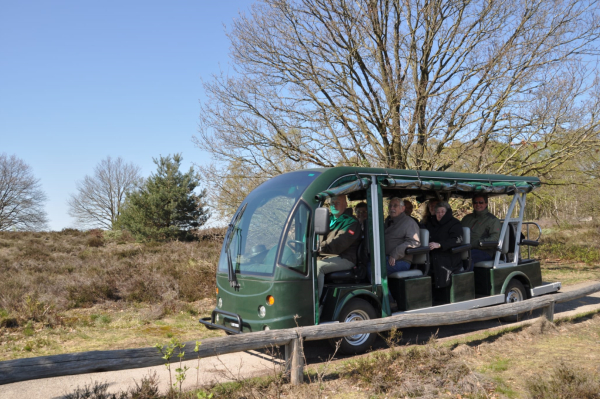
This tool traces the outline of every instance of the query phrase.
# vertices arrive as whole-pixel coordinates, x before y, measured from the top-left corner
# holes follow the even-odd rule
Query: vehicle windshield
[[[267,181],[251,192],[243,202],[233,218],[224,243],[219,262],[219,272],[228,272],[229,262],[237,274],[264,275],[273,275],[276,257],[284,228],[291,212],[307,187],[320,173],[313,171],[299,171],[278,176]]]

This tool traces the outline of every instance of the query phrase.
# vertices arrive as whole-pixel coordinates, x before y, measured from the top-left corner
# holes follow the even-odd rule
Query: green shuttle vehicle
[[[526,194],[541,186],[539,178],[353,167],[336,167],[304,170],[279,175],[265,182],[246,197],[233,217],[225,237],[216,275],[216,306],[210,317],[199,321],[209,328],[220,328],[231,334],[379,318],[402,313],[441,312],[470,309],[523,300],[560,290],[560,283],[543,283],[539,261],[524,256],[528,246],[538,246],[541,231],[535,223],[523,222]],[[479,193],[490,197],[505,195],[513,197],[502,226],[499,241],[480,244],[496,250],[494,260],[475,264],[471,271],[453,274],[450,287],[436,288],[432,285],[427,230],[421,229],[421,247],[409,249],[413,255],[412,270],[386,275],[384,239],[384,199],[394,197],[416,197],[422,201],[427,199],[472,198]],[[366,238],[362,244],[367,246],[371,265],[371,279],[366,276],[366,265],[359,263],[354,269],[326,275],[323,294],[318,298],[316,267],[319,236],[327,234],[329,226],[329,209],[323,206],[327,199],[344,193],[352,201],[361,200],[367,203],[368,213]],[[370,348],[377,334],[361,334],[343,338],[340,350],[345,353],[358,353]],[[452,249],[462,255],[465,265],[470,265],[469,230],[463,227],[463,245]],[[397,308],[391,309],[389,294],[396,300]],[[535,240],[528,237],[530,229],[536,232]]]

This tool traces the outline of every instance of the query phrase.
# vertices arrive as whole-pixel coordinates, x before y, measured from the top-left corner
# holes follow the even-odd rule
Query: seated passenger
[[[422,218],[420,222],[420,226],[426,229],[426,225],[430,222],[434,222],[436,218],[435,213],[435,207],[439,201],[438,199],[430,199],[427,203]]]
[[[387,275],[400,271],[405,271],[410,269],[413,255],[407,255],[405,252],[407,248],[415,248],[420,246],[419,227],[417,223],[404,212],[404,204],[402,199],[395,197],[389,201],[389,214],[384,223],[384,235]],[[370,264],[369,266],[368,276],[371,277]]]
[[[366,223],[368,212],[367,204],[364,202],[360,202],[355,206],[354,210],[356,217],[361,225],[361,229],[364,231],[366,228]]]
[[[495,249],[482,249],[479,244],[480,241],[498,241],[500,237],[501,224],[499,219],[488,211],[488,198],[484,195],[476,195],[472,200],[474,212],[465,216],[461,221],[462,226],[470,228],[471,232],[471,243],[473,248],[471,253],[472,265],[482,261],[492,260],[495,254]]]
[[[317,261],[318,294],[320,299],[323,290],[325,274],[338,271],[349,270],[355,266],[360,235],[360,225],[357,219],[346,211],[348,207],[346,195],[341,195],[336,197],[331,198],[330,209],[331,214],[330,219],[330,231],[325,238],[320,241],[319,246],[319,258]]]
[[[430,256],[434,282],[437,288],[446,287],[451,284],[451,275],[462,270],[462,258],[460,253],[454,254],[450,252],[451,248],[461,245],[463,242],[461,222],[452,215],[452,210],[450,206],[447,202],[438,202],[435,206],[435,219],[429,221],[426,227],[430,233],[430,240],[429,247],[431,251]]]
[[[405,207],[405,211],[404,212],[414,220],[418,223],[420,222],[415,218],[412,215],[414,208],[414,207],[411,201],[407,199],[404,199],[403,202]]]

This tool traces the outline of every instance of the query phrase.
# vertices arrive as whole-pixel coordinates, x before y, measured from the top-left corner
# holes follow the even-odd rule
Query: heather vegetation
[[[0,323],[3,328],[23,327],[32,322],[51,327],[64,323],[63,311],[78,308],[88,308],[95,305],[110,302],[132,305],[141,303],[160,304],[164,307],[176,309],[178,303],[191,303],[211,296],[214,292],[216,263],[219,255],[223,232],[219,230],[205,230],[196,241],[184,242],[175,241],[162,243],[151,242],[137,243],[128,232],[92,230],[85,232],[69,229],[58,232],[0,232]]]

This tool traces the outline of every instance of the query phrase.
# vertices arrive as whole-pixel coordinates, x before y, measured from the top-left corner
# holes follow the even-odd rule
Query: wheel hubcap
[[[364,311],[360,310],[354,310],[347,315],[344,322],[349,323],[347,322],[370,320],[369,316]],[[350,344],[354,346],[358,346],[362,344],[367,341],[370,335],[371,334],[358,334],[345,337],[345,340]]]
[[[511,303],[523,301],[523,295],[519,289],[513,288],[507,294],[507,298],[506,303]]]

